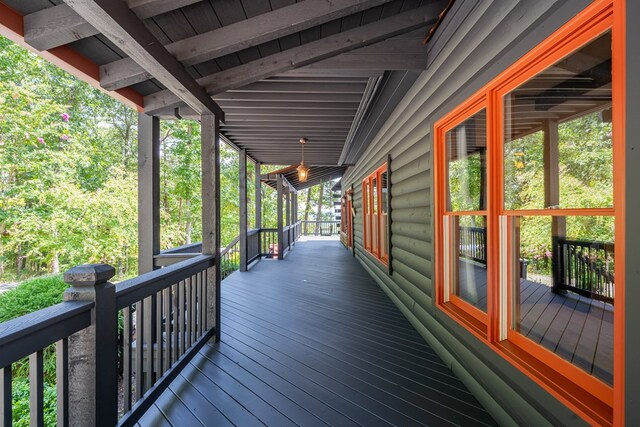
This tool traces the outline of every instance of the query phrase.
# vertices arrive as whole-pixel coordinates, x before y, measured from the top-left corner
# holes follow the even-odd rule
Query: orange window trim
[[[434,183],[436,199],[435,209],[438,219],[436,223],[436,254],[444,254],[444,234],[441,218],[445,216],[455,216],[480,215],[488,217],[488,210],[460,211],[450,211],[446,209],[446,185],[447,181],[446,148],[444,144],[446,133],[483,109],[487,109],[487,102],[485,94],[481,93],[461,105],[436,124],[438,142],[442,140],[442,144],[434,144],[434,154],[437,164],[441,166],[435,174],[436,183]],[[442,307],[448,305],[448,313],[470,328],[473,333],[485,340],[487,339],[488,330],[487,325],[490,318],[489,304],[486,313],[453,294],[445,295],[441,286],[436,286],[436,301]],[[436,274],[436,283],[440,284],[444,282],[444,260],[440,258],[440,261],[436,260],[437,265]],[[496,258],[488,258],[487,267],[488,282],[493,269],[489,260]],[[491,182],[488,178],[487,188],[491,188]],[[449,301],[445,304],[445,296]],[[487,241],[487,247],[491,247]]]
[[[498,76],[464,103],[434,124],[434,201],[436,217],[435,226],[435,301],[437,306],[543,388],[591,424],[624,426],[625,397],[624,320],[625,207],[624,132],[625,110],[625,5],[623,0],[596,0],[579,14]],[[508,328],[506,341],[498,341],[499,313],[499,273],[495,260],[499,259],[499,215],[515,216],[526,215],[566,216],[592,215],[597,216],[615,216],[615,243],[620,249],[615,252],[616,274],[616,308],[614,312],[614,387],[610,386],[593,377],[546,349]],[[613,141],[614,181],[614,208],[539,210],[513,211],[504,209],[502,150],[502,96],[509,92],[557,61],[610,29],[612,36]],[[487,215],[488,300],[486,334],[482,331],[482,324],[458,298],[451,298],[451,302],[445,302],[443,285],[444,275],[444,241],[442,217],[459,215],[482,214]],[[479,110],[487,108],[487,174],[488,200],[487,211],[446,212],[446,172],[444,139],[446,132]],[[507,320],[511,319],[510,304],[507,304]],[[509,286],[507,300],[511,298]]]
[[[364,249],[371,255],[387,267],[388,263],[388,254],[381,255],[384,243],[381,239],[381,233],[383,229],[382,220],[382,184],[381,175],[388,170],[386,162],[369,175],[363,179],[362,183],[363,199],[363,215]],[[373,244],[373,230],[375,226],[377,234],[376,245]],[[374,208],[374,191],[376,192],[377,198],[377,202],[375,207],[376,215],[373,214]],[[376,184],[374,189],[373,182],[375,178]]]

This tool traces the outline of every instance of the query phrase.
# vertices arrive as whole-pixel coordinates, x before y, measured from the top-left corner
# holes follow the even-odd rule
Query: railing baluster
[[[153,301],[152,297],[146,297],[143,302],[144,306],[143,312],[144,316],[143,343],[143,357],[146,356],[144,367],[144,393],[151,388],[153,381],[152,375],[153,371],[153,338],[154,334],[153,321]]]
[[[43,355],[43,351],[39,350],[29,356],[29,375],[30,395],[29,399],[30,403],[30,426],[44,426],[43,412],[44,408],[43,397],[44,388]]]
[[[56,343],[56,388],[57,420],[57,426],[67,426],[69,423],[69,404],[68,393],[69,389],[68,372],[69,361],[68,352],[68,338],[64,338]]]
[[[185,314],[185,337],[186,343],[185,345],[187,349],[190,347],[192,342],[191,337],[191,316],[192,312],[191,307],[191,279],[190,277],[185,280],[185,304],[187,308]]]
[[[172,337],[173,341],[172,356],[172,364],[175,363],[178,358],[179,347],[178,322],[178,290],[179,284],[174,284],[176,285],[172,285]]]
[[[197,275],[193,275],[190,279],[190,294],[191,300],[189,312],[190,316],[190,327],[189,331],[190,341],[190,346],[197,340],[196,329],[196,309],[197,305],[196,300],[196,289],[197,285],[196,280]]]
[[[155,360],[154,367],[155,381],[162,376],[162,369],[163,351],[164,347],[163,342],[163,300],[162,298],[163,292],[161,291],[156,293],[155,298],[155,306],[156,310],[155,323],[155,329],[156,333],[155,340]]]
[[[203,302],[202,281],[202,271],[196,275],[197,291],[197,306],[198,304],[197,312],[198,318],[197,323],[198,325],[197,334],[199,338],[203,332],[204,316],[204,306]]]
[[[171,288],[169,287],[162,291],[163,295],[163,303],[164,325],[164,329],[163,344],[164,348],[163,365],[163,374],[170,369],[171,363],[171,353],[172,355],[171,345]]]
[[[139,401],[144,393],[143,372],[143,359],[144,355],[143,350],[143,328],[144,330],[143,321],[143,302],[139,302],[135,304],[136,308],[136,326],[135,324],[136,345],[135,376],[136,374],[135,387],[135,400]]]
[[[131,342],[132,338],[132,323],[131,308],[128,306],[123,309],[124,322],[123,329],[123,401],[124,411],[126,412],[131,409],[132,400],[131,395],[132,360]]]
[[[0,370],[0,401],[2,417],[0,417],[0,427],[10,427],[12,423],[12,365],[10,365]]]
[[[179,341],[179,352],[178,356],[184,355],[185,347],[185,286],[186,280],[180,282],[178,286],[178,319]]]

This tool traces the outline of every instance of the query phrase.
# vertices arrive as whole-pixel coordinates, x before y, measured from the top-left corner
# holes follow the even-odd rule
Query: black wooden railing
[[[460,257],[466,258],[483,264],[487,263],[486,228],[478,227],[459,227],[459,253]]]
[[[340,221],[336,220],[323,220],[321,221],[301,221],[302,229],[302,235],[307,236],[331,236],[340,234]]]
[[[478,263],[485,265],[487,264],[487,237],[486,228],[480,227],[459,227],[459,256],[462,258],[469,259]],[[527,274],[528,262],[524,259],[520,259],[519,264],[520,274],[520,278],[527,279]]]
[[[270,258],[277,257],[278,245],[278,232],[277,228],[262,228],[259,233],[260,249],[262,255]]]
[[[65,293],[65,302],[0,324],[0,425],[12,426],[12,366],[29,356],[30,425],[43,425],[44,409],[44,359],[49,347],[55,344],[56,362],[57,425],[134,425],[196,353],[215,334],[216,314],[216,300],[214,256],[200,255],[195,257],[114,285],[107,282],[115,273],[114,268],[103,264],[76,267],[65,274],[65,280],[71,286]],[[118,395],[118,376],[122,374],[122,393]],[[118,407],[124,408],[118,415]]]
[[[553,279],[553,292],[570,291],[594,299],[610,303],[614,302],[614,243],[571,240],[554,238],[554,244],[552,261]]]
[[[223,249],[222,248],[220,256],[221,262],[221,280],[223,280],[227,277],[232,273],[240,268],[240,253],[239,244],[240,240],[239,235]]]
[[[44,373],[43,364],[46,351],[48,358],[54,350],[56,358],[56,389],[57,425],[68,425],[69,397],[69,372],[68,368],[69,348],[69,336],[91,326],[91,311],[95,303],[87,301],[61,303],[0,324],[0,426],[12,426],[12,369],[16,363],[29,363],[30,409],[30,425],[43,425],[44,387]]]
[[[213,335],[215,297],[212,280],[214,257],[210,255],[200,255],[191,259],[140,276],[117,285],[115,303],[124,319],[122,334],[123,348],[123,405],[125,414],[121,420],[121,425],[134,425],[142,415],[196,353]]]
[[[261,257],[262,254],[260,248],[260,229],[252,229],[247,231],[247,264],[250,264]]]

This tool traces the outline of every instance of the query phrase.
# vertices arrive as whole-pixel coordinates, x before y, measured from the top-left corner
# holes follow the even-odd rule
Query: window
[[[614,243],[624,235],[622,215],[623,182],[613,178],[624,166],[623,140],[616,131],[621,116],[623,83],[614,79],[617,61],[624,60],[624,53],[616,48],[613,0],[596,2],[434,126],[436,245],[437,258],[435,263],[436,305],[591,423],[608,425],[621,410],[613,404],[614,389],[622,393],[623,366],[613,366],[613,360],[624,348],[615,327],[621,319],[623,281],[620,272],[625,259],[621,248]]]
[[[385,163],[370,175],[363,180],[363,200],[364,244],[367,251],[386,265],[388,261],[388,249],[389,245],[388,238],[388,193],[387,164]]]

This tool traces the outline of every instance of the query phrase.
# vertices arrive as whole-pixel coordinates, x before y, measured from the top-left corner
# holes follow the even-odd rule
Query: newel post
[[[115,268],[105,264],[88,264],[75,267],[64,273],[64,281],[71,286],[64,294],[64,301],[92,301],[96,304],[92,310],[92,324],[87,328],[70,336],[68,345],[69,413],[69,426],[114,426],[117,422],[117,319],[115,285],[107,281],[115,275]]]

